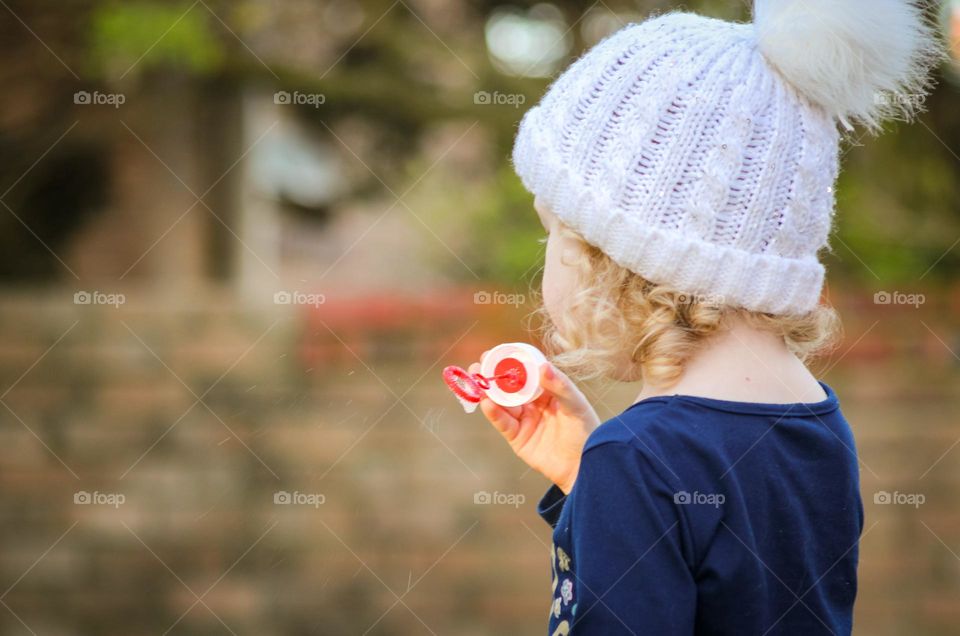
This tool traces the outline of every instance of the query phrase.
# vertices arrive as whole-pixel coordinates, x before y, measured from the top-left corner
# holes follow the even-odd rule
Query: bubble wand
[[[482,359],[480,373],[471,373],[458,366],[449,366],[443,369],[443,379],[460,402],[467,414],[475,411],[480,401],[485,397],[502,406],[508,407],[519,406],[531,402],[541,395],[543,390],[539,383],[540,366],[547,361],[545,357],[537,348],[525,343],[509,343],[499,345],[490,350]]]

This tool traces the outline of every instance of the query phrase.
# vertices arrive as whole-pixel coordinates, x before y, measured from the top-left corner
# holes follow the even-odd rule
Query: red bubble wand
[[[485,377],[479,373],[471,374],[459,366],[448,366],[443,371],[443,379],[463,405],[467,412],[473,411],[491,387],[491,381],[496,382],[504,389],[517,384],[522,387],[525,380],[525,374],[522,367],[512,368],[505,372],[491,377]],[[506,382],[497,382],[504,379]]]
[[[443,380],[455,395],[467,413],[473,412],[484,397],[488,397],[494,402],[506,407],[519,406],[535,399],[540,395],[539,378],[539,365],[546,360],[541,353],[533,347],[524,343],[512,343],[498,346],[488,352],[482,359],[480,373],[470,373],[459,366],[449,366],[443,369]]]

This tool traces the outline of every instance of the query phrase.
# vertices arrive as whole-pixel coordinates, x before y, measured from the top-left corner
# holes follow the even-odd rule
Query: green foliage
[[[832,243],[835,256],[828,266],[832,274],[869,284],[877,283],[906,284],[922,279],[930,282],[949,279],[956,272],[956,256],[952,253],[958,229],[955,202],[960,194],[957,184],[955,162],[950,152],[922,121],[911,125],[896,126],[880,138],[864,140],[864,146],[851,148],[847,152],[838,184],[837,227]]]
[[[107,75],[126,75],[129,69],[141,72],[152,67],[163,66],[201,73],[216,69],[224,59],[223,46],[210,30],[207,21],[208,14],[201,5],[192,6],[187,2],[168,3],[137,1],[133,2],[103,4],[92,16],[90,60],[94,68]]]
[[[474,250],[468,256],[471,266],[481,277],[523,286],[528,284],[539,271],[543,263],[543,246],[537,241],[546,235],[533,207],[532,196],[525,190],[509,164],[500,167],[485,196],[474,202],[474,210],[470,229]]]

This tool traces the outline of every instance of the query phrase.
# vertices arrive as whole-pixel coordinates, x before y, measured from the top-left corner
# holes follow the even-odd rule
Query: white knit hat
[[[655,283],[668,285],[679,291],[722,298],[722,303],[775,314],[802,314],[817,306],[825,272],[816,255],[826,246],[831,227],[840,137],[836,123],[859,123],[876,133],[885,118],[910,118],[929,84],[928,70],[939,58],[938,42],[917,8],[906,0],[757,0],[754,24],[732,23],[678,11],[625,27],[590,50],[556,80],[540,103],[524,115],[513,151],[514,166],[526,187],[564,222],[616,262]]]

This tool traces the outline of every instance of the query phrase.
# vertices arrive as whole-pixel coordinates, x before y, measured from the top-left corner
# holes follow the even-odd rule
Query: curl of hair
[[[541,294],[533,289],[533,296],[539,300],[531,316],[539,322],[534,328],[547,356],[560,368],[578,380],[609,378],[625,381],[641,380],[654,386],[666,388],[675,384],[682,374],[686,362],[710,337],[723,331],[736,316],[751,326],[781,335],[788,348],[804,362],[831,349],[838,342],[840,323],[834,308],[822,305],[802,315],[778,315],[752,311],[723,304],[720,298],[696,297],[651,282],[619,265],[563,223],[557,223],[557,230],[572,238],[577,248],[563,253],[563,260],[573,267],[576,280],[556,323],[544,308]]]

